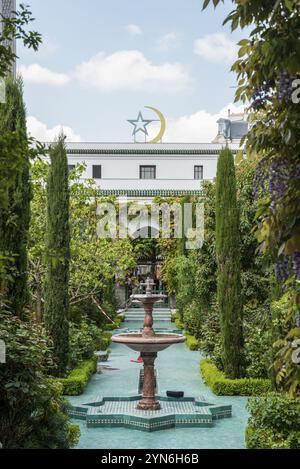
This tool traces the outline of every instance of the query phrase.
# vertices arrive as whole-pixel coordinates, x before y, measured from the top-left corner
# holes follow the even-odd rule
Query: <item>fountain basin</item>
[[[161,294],[133,294],[135,295],[131,295],[131,299],[141,303],[156,303],[160,302],[166,298],[167,298],[167,295]]]
[[[135,351],[139,352],[148,353],[155,353],[163,350],[174,344],[183,342],[187,339],[183,335],[177,334],[171,334],[157,333],[151,337],[146,337],[141,333],[128,333],[126,334],[118,334],[113,336],[111,340],[114,342],[123,344]]]

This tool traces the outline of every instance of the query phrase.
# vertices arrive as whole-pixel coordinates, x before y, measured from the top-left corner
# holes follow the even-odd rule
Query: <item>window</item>
[[[75,169],[75,165],[68,165],[68,170],[69,172]]]
[[[101,179],[102,177],[102,166],[100,165],[93,165],[93,178],[96,179]]]
[[[156,166],[140,166],[140,179],[156,179]]]
[[[203,180],[203,166],[194,166],[194,179],[197,180]]]

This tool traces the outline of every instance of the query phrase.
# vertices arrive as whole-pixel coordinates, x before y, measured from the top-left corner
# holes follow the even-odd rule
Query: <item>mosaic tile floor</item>
[[[156,396],[161,405],[161,409],[157,411],[145,411],[137,410],[136,406],[141,396],[132,396],[127,398],[109,397],[98,397],[93,401],[81,406],[73,406],[70,411],[70,416],[74,418],[85,420],[88,427],[124,427],[133,428],[144,431],[155,431],[177,427],[212,427],[214,420],[231,417],[232,413],[232,409],[230,405],[214,405],[207,402],[192,398],[187,397],[177,400],[162,396]]]

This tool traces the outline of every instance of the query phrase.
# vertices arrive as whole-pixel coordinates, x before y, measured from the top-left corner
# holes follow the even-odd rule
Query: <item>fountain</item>
[[[133,350],[139,352],[143,358],[144,374],[142,397],[137,406],[137,410],[148,410],[155,411],[160,410],[160,404],[155,397],[155,371],[154,364],[157,357],[157,353],[165,349],[173,344],[180,343],[185,341],[185,336],[172,333],[155,333],[153,326],[153,308],[154,304],[162,301],[167,296],[162,294],[153,294],[152,289],[154,282],[148,277],[146,281],[140,285],[146,287],[145,294],[137,294],[131,295],[131,299],[142,304],[145,312],[144,323],[144,327],[141,333],[128,333],[118,334],[112,337],[113,342],[124,344]]]
[[[185,336],[173,333],[158,333],[153,330],[153,304],[160,302],[166,295],[152,294],[153,282],[148,278],[142,286],[146,286],[145,294],[135,294],[131,296],[133,301],[143,304],[145,313],[143,330],[139,333],[134,332],[120,333],[112,337],[113,342],[123,344],[140,353],[143,359],[144,371],[144,377],[142,383],[142,395],[119,396],[115,395],[107,396],[98,395],[88,402],[80,405],[76,404],[72,405],[69,411],[70,417],[86,421],[87,427],[124,427],[149,432],[181,427],[212,427],[219,419],[231,417],[232,413],[231,405],[215,405],[206,401],[203,397],[196,398],[183,396],[175,397],[168,395],[155,396],[155,373],[154,364],[158,353],[171,345],[185,341]]]

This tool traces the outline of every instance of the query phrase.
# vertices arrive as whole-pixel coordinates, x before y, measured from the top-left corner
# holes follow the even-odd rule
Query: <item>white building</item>
[[[218,133],[216,137],[213,141],[213,143],[223,143],[228,142],[235,143],[239,143],[242,137],[248,132],[249,126],[249,122],[247,121],[247,117],[245,113],[231,113],[229,109],[227,118],[221,118],[217,121],[218,127]]]
[[[86,163],[85,178],[94,178],[98,185],[103,195],[110,195],[125,196],[135,198],[150,198],[159,195],[164,196],[173,195],[196,194],[200,189],[202,180],[213,180],[216,174],[218,155],[225,144],[167,143],[151,144],[147,143],[68,143],[67,147],[69,167],[71,169],[78,163]],[[235,154],[239,149],[239,143],[228,145]]]

